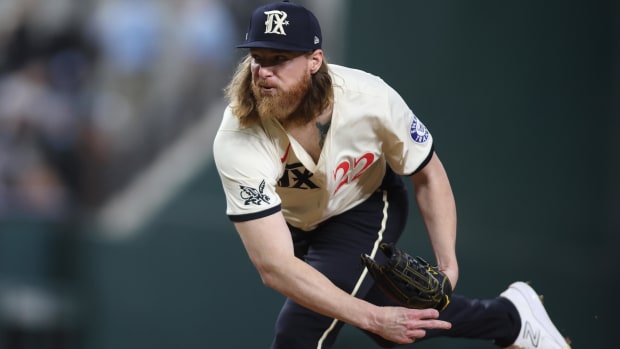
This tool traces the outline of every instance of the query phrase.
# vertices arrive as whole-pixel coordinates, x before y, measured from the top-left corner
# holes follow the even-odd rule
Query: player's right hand
[[[435,329],[442,329],[446,330],[451,328],[451,323],[442,320],[438,320],[439,312],[435,309],[412,309],[401,307],[380,307],[381,311],[375,319],[375,331],[371,331],[390,341],[400,344],[409,344],[426,336],[426,330]]]

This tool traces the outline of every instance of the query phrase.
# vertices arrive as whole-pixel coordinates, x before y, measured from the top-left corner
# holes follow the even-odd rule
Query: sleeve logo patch
[[[430,136],[430,134],[428,130],[423,123],[414,116],[410,128],[410,135],[413,141],[420,144],[426,142]]]
[[[263,193],[265,186],[265,181],[263,180],[260,184],[258,189],[248,186],[240,185],[240,196],[244,201],[244,205],[260,205],[263,203],[269,204],[270,200],[269,196],[264,194]]]

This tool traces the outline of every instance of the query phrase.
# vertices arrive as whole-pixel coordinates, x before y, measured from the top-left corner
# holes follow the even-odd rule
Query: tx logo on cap
[[[264,13],[267,17],[265,24],[266,25],[265,34],[271,34],[286,35],[283,25],[289,25],[289,21],[286,21],[287,13],[283,11],[275,10],[271,11],[265,11]]]

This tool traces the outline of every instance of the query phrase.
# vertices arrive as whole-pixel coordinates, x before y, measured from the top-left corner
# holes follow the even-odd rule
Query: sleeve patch
[[[259,185],[258,189],[253,187],[248,186],[240,185],[240,198],[244,201],[244,205],[255,205],[259,206],[263,203],[270,204],[270,197],[263,193],[265,186],[265,181],[263,180]]]
[[[426,142],[429,138],[430,134],[428,130],[422,122],[414,115],[411,123],[410,130],[410,135],[412,140],[417,143],[422,144]]]

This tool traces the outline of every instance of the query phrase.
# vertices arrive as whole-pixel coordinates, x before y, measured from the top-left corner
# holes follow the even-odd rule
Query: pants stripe
[[[381,227],[378,233],[377,239],[376,239],[370,256],[373,258],[375,257],[379,247],[380,242],[383,240],[383,234],[386,228],[388,215],[388,209],[389,203],[387,199],[387,191],[383,190],[382,193],[382,200],[384,204],[383,211],[383,217],[381,223]],[[323,342],[328,336],[334,328],[338,322],[338,320],[334,319],[331,324],[323,334],[318,342],[317,349],[322,349]],[[362,283],[368,272],[367,268],[364,269],[353,290],[351,293],[352,297],[356,295]]]

